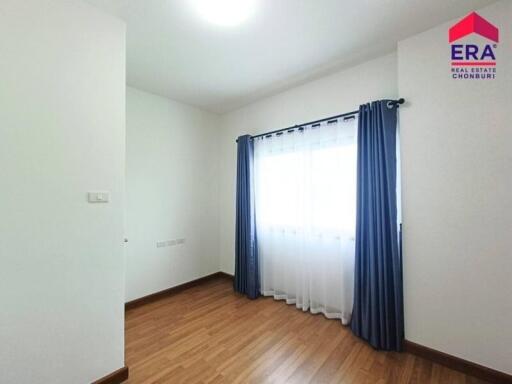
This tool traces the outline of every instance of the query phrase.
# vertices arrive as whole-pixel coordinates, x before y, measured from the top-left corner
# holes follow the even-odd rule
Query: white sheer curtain
[[[256,220],[260,267],[261,290],[263,295],[285,300],[303,310],[323,314],[329,318],[339,318],[345,325],[350,321],[353,299],[354,249],[356,198],[356,167],[357,161],[356,142],[357,118],[346,121],[338,121],[284,133],[278,136],[256,138],[254,143]]]

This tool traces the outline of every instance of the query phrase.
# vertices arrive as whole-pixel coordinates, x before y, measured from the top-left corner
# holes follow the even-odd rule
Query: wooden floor
[[[448,384],[480,384],[484,382],[406,353],[377,352],[351,334],[350,330],[336,320],[329,320],[322,316],[305,313],[280,301],[275,301],[271,298],[262,298],[252,301],[233,293],[231,281],[221,278],[126,312],[126,362],[130,370],[129,383],[330,383],[400,384],[411,383]]]

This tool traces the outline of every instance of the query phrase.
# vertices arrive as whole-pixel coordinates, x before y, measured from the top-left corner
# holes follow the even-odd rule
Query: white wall
[[[218,116],[198,109],[128,87],[127,96],[127,215],[127,288],[126,300],[132,300],[218,271]],[[177,239],[185,238],[185,244],[171,247],[157,248],[156,241]]]
[[[220,267],[223,272],[234,273],[235,192],[236,168],[236,145],[235,140],[239,135],[260,133],[346,112],[357,110],[360,104],[373,100],[396,97],[398,93],[397,88],[396,55],[391,54],[303,85],[265,99],[233,112],[222,116],[221,124],[222,130],[220,140],[220,213]]]
[[[0,178],[2,187],[0,193],[0,378],[2,384],[88,383],[124,366],[124,281],[123,226],[125,107],[125,25],[77,0],[1,0],[0,5]],[[93,205],[86,203],[87,190],[106,190],[111,192],[111,203]]]
[[[512,120],[510,111],[512,96],[512,2],[502,1],[478,12],[501,29],[498,50],[498,75],[495,81],[452,80],[449,71],[450,52],[447,40],[448,23],[399,43],[399,94],[410,102],[400,110],[402,150],[404,278],[406,337],[411,341],[512,374]]]

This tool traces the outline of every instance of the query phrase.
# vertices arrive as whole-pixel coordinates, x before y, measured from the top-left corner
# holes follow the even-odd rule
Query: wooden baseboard
[[[404,351],[432,361],[439,364],[447,367],[492,383],[501,384],[512,384],[512,375],[507,374],[460,358],[441,352],[407,340],[404,340]]]
[[[123,382],[128,379],[129,375],[129,370],[127,366],[124,367],[119,369],[106,376],[95,381],[91,384],[119,384]]]
[[[222,277],[232,280],[234,279],[234,275],[221,271],[219,272],[218,273],[219,277]]]
[[[219,278],[228,278],[232,279],[234,277],[224,272],[217,272],[185,283],[142,297],[125,303],[125,310],[129,310],[158,300],[164,297],[180,292],[184,290],[198,285],[211,280]]]

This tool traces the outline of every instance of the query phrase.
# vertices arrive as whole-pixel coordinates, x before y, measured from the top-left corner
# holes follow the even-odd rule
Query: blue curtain
[[[388,107],[388,99],[360,106],[358,128],[357,202],[354,305],[351,326],[354,334],[369,342],[373,347],[379,349],[401,351],[404,333],[403,316],[403,303],[402,270],[397,217],[397,195],[396,191],[397,169],[396,150],[397,118],[397,106]]]
[[[237,159],[236,206],[236,228],[235,251],[235,270],[234,287],[235,291],[246,295],[253,300],[258,297],[260,292],[259,279],[258,255],[256,237],[254,194],[254,184],[253,179],[254,175],[253,158],[253,141],[249,135],[245,135],[238,138]]]

